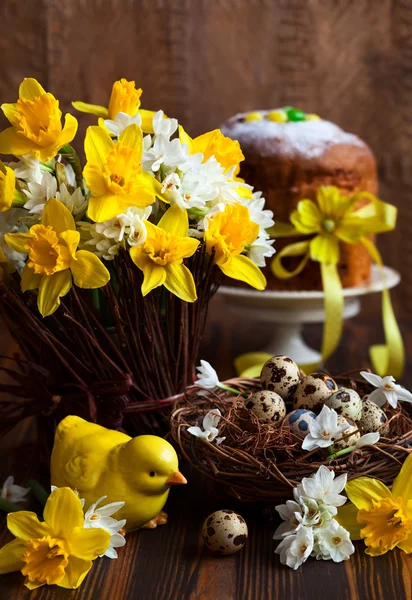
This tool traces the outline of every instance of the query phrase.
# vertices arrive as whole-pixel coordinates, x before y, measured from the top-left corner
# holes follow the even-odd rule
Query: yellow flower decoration
[[[226,170],[236,165],[235,176],[239,171],[239,163],[244,160],[244,156],[241,150],[239,142],[231,139],[223,135],[219,129],[214,130],[199,136],[193,139],[186,133],[182,126],[179,126],[179,138],[181,142],[187,144],[190,154],[201,153],[204,155],[204,162],[214,155],[221,166]]]
[[[110,541],[110,533],[102,529],[94,528],[84,529],[84,517],[81,502],[77,495],[70,488],[58,488],[49,496],[43,512],[44,521],[40,522],[35,512],[23,511],[7,514],[7,527],[16,539],[5,545],[0,551],[0,574],[21,571],[25,578],[25,586],[32,590],[44,585],[57,585],[64,588],[74,589],[79,587],[92,566],[92,561],[108,549]]]
[[[14,199],[15,193],[15,186],[16,180],[14,172],[11,168],[7,166],[0,160],[0,212],[4,212],[8,210],[11,206]]]
[[[142,92],[142,88],[136,89],[134,81],[129,81],[123,78],[119,80],[114,82],[111,94],[107,108],[103,106],[85,103],[80,101],[72,102],[73,107],[82,112],[96,115],[100,118],[105,119],[114,120],[118,113],[122,112],[132,117],[139,112],[142,119],[142,130],[146,133],[154,133],[152,125],[152,120],[155,112],[146,110],[140,108],[140,99]]]
[[[143,148],[141,128],[133,124],[124,129],[116,144],[102,127],[94,126],[87,128],[85,143],[85,150],[87,161],[83,174],[91,195],[88,210],[88,216],[94,221],[102,222],[110,219],[126,210],[129,206],[146,207],[154,202],[156,190],[160,189],[160,184],[150,175],[144,171],[141,166]]]
[[[348,482],[345,489],[351,503],[339,509],[337,520],[350,532],[352,540],[363,539],[367,546],[366,553],[372,556],[379,556],[396,547],[408,553],[412,553],[412,455],[409,455],[393,484],[392,491],[380,481],[372,478],[360,477]]]
[[[147,230],[147,236],[144,243],[131,249],[130,254],[133,261],[144,274],[144,280],[142,286],[143,297],[157,287],[163,285],[173,294],[187,302],[193,302],[197,300],[196,290],[194,280],[190,271],[183,263],[183,259],[192,256],[195,252],[199,244],[198,240],[188,237],[188,217],[186,211],[181,211],[178,206],[174,205],[166,211],[157,226],[147,221],[145,223]]]
[[[214,261],[226,276],[245,282],[259,290],[263,290],[266,286],[266,280],[260,269],[248,258],[242,254],[246,247],[254,242],[258,236],[260,230],[259,225],[251,221],[249,211],[246,206],[238,204],[227,204],[223,212],[219,212],[209,219],[208,226],[204,236],[208,255],[214,253]]]
[[[61,121],[62,114],[59,108],[59,102],[51,93],[47,93],[35,79],[25,78],[21,84],[19,90],[19,98],[15,104],[2,104],[1,108],[12,126],[0,133],[0,153],[18,155],[31,154],[43,161],[47,161],[56,155],[61,147],[71,142],[76,135],[78,123],[72,115],[66,113],[64,128]]]
[[[110,278],[109,272],[97,256],[90,252],[84,250],[76,251],[80,240],[80,235],[76,228],[74,218],[68,209],[59,201],[52,198],[46,204],[42,216],[41,224],[33,225],[28,233],[9,233],[5,235],[5,241],[15,251],[28,254],[28,262],[21,273],[21,287],[23,291],[38,289],[38,308],[43,317],[48,316],[55,312],[60,304],[60,298],[68,293],[72,285],[72,279],[79,288],[95,289],[106,285]]]

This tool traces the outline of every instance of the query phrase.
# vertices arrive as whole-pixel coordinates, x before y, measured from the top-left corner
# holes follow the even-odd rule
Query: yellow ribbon
[[[340,193],[338,187],[319,187],[316,203],[310,200],[300,200],[297,210],[292,213],[290,219],[292,224],[276,223],[270,232],[272,237],[280,238],[310,236],[309,240],[291,243],[277,253],[271,265],[273,273],[280,279],[289,279],[300,273],[310,259],[320,262],[322,281],[324,294],[325,316],[321,354],[323,364],[335,350],[342,335],[344,302],[341,283],[337,267],[340,257],[339,242],[354,243],[361,243],[369,253],[372,259],[380,268],[384,280],[383,263],[379,252],[373,243],[367,236],[395,229],[397,211],[395,207],[384,202],[367,192],[360,192],[350,198]],[[397,379],[402,375],[405,361],[403,341],[393,310],[389,293],[384,281],[384,288],[382,292],[382,319],[386,344],[370,347],[370,356],[374,372],[382,376],[391,375]],[[257,376],[263,363],[270,355],[263,353],[248,353],[237,358],[235,364],[237,371],[246,376]],[[293,271],[287,270],[282,263],[282,258],[302,256],[300,263]],[[361,198],[368,199],[369,203],[356,210],[356,205]],[[320,364],[303,365],[308,372],[316,370]]]

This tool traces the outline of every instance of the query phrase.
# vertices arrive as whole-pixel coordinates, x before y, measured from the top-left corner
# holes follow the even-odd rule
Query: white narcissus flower
[[[115,547],[116,548],[124,546],[126,542],[125,538],[120,532],[124,527],[126,523],[126,519],[120,520],[116,520],[111,516],[124,506],[125,502],[113,502],[97,508],[97,506],[108,496],[103,496],[96,501],[85,513],[85,519],[84,528],[100,528],[108,531],[111,535],[109,548],[107,550],[102,556],[106,556],[113,559],[118,557]]]
[[[156,173],[163,164],[165,168],[176,168],[187,160],[188,153],[188,149],[187,145],[181,143],[179,139],[173,139],[171,142],[165,135],[156,136],[152,147],[143,152],[142,166],[145,171]]]
[[[195,436],[210,442],[214,441],[216,437],[216,441],[218,444],[224,441],[225,438],[217,438],[219,432],[217,427],[221,417],[220,409],[213,409],[206,414],[203,420],[202,424],[202,428],[195,426],[188,428],[188,432]]]
[[[28,199],[24,206],[24,208],[34,214],[42,212],[47,201],[51,198],[55,198],[57,190],[57,180],[50,172],[44,172],[40,182],[32,181],[28,183],[28,190],[22,190]]]
[[[86,210],[87,206],[87,201],[82,192],[81,187],[76,188],[73,193],[70,193],[67,188],[65,183],[60,185],[60,189],[56,193],[55,197],[64,204],[73,215],[75,217],[81,217]]]
[[[277,250],[273,247],[274,241],[267,236],[262,235],[257,238],[249,247],[247,255],[257,266],[262,267],[266,267],[266,262],[265,258],[269,258],[273,256]]]
[[[284,522],[277,528],[272,539],[278,540],[279,539],[283,539],[285,535],[289,535],[293,532],[297,531],[302,525],[302,508],[301,504],[292,500],[288,500],[285,504],[275,506],[275,508]]]
[[[347,473],[343,474],[335,478],[335,471],[329,470],[326,466],[322,465],[312,477],[307,478],[303,478],[301,484],[294,489],[294,495],[296,502],[303,496],[317,500],[334,507],[342,506],[346,502],[347,498],[339,493],[343,491],[347,482]]]
[[[299,529],[296,535],[286,536],[275,550],[276,553],[280,555],[280,559],[281,563],[290,567],[296,570],[303,564],[312,553],[314,544],[314,537],[312,528],[303,527]]]
[[[119,243],[106,237],[103,234],[96,231],[96,225],[98,224],[79,221],[77,224],[79,227],[81,235],[80,244],[80,249],[86,249],[92,252],[97,256],[106,260],[114,260],[115,256],[118,254],[120,247]]]
[[[155,136],[162,135],[169,139],[176,132],[178,127],[178,123],[177,119],[173,118],[165,118],[164,113],[161,109],[153,116],[152,123]]]
[[[316,558],[327,560],[331,559],[337,563],[348,560],[355,550],[354,546],[350,540],[350,533],[345,529],[334,519],[333,519],[328,526],[316,532],[316,546],[317,554]]]
[[[315,419],[311,419],[309,425],[309,433],[304,439],[302,445],[302,449],[310,451],[316,448],[325,448],[333,445],[335,439],[350,426],[347,422],[338,425],[338,415],[336,411],[324,405],[321,412]]]
[[[374,432],[372,433],[364,434],[357,440],[355,445],[357,449],[367,446],[371,446],[375,444],[379,441],[380,437],[380,433],[378,432]]]
[[[119,137],[124,130],[130,125],[135,124],[140,127],[142,123],[141,115],[140,115],[139,111],[134,117],[122,112],[120,112],[115,116],[114,120],[104,120],[104,125],[114,137]]]
[[[99,223],[95,223],[95,229],[97,233],[108,239],[121,243],[126,237],[130,246],[136,246],[143,243],[148,235],[144,221],[148,219],[152,211],[152,207],[140,208],[132,206],[127,209],[125,213],[122,213],[107,221]]]
[[[15,270],[20,274],[25,265],[27,254],[18,252],[12,249],[5,241],[5,233],[26,233],[28,230],[28,226],[24,223],[24,218],[27,217],[27,212],[21,208],[11,208],[4,212],[0,213],[0,248],[6,257],[11,271]]]
[[[252,199],[240,197],[240,203],[248,208],[250,215],[251,220],[256,223],[260,225],[261,229],[260,234],[265,233],[265,230],[273,227],[274,223],[273,216],[274,216],[272,211],[268,209],[264,210],[265,202],[265,198],[261,196],[261,192],[255,192]]]
[[[412,393],[395,383],[395,379],[391,376],[381,377],[375,374],[364,371],[360,372],[360,374],[365,380],[376,388],[368,397],[369,400],[381,407],[387,402],[395,409],[397,406],[398,400],[408,402],[412,402]]]
[[[17,503],[24,502],[27,496],[30,491],[30,488],[25,488],[14,483],[14,477],[9,475],[3,484],[1,492],[1,497],[13,503]]]
[[[220,382],[216,371],[210,364],[210,363],[204,360],[200,360],[200,366],[197,367],[197,379],[194,384],[199,387],[206,389],[213,389],[220,386]]]

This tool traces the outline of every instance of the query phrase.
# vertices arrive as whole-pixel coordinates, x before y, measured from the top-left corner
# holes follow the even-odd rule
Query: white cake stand
[[[321,361],[321,356],[319,352],[307,346],[302,337],[302,329],[304,324],[311,323],[322,323],[324,319],[324,291],[276,291],[272,290],[262,291],[237,287],[221,286],[219,292],[232,312],[245,318],[272,323],[272,339],[262,351],[272,355],[283,354],[293,357],[300,366]],[[362,296],[382,291],[384,285],[381,271],[377,265],[373,265],[370,279],[361,286],[343,289],[344,303],[344,319],[350,318],[355,316],[359,313],[361,304],[360,300]],[[395,287],[400,281],[400,274],[392,268],[384,266],[384,272],[385,282],[388,289]]]

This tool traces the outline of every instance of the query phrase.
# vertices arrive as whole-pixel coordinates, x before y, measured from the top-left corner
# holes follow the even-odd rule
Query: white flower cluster
[[[113,502],[97,508],[100,503],[108,497],[104,496],[93,503],[85,513],[84,528],[100,528],[108,531],[111,535],[109,547],[103,555],[111,559],[118,558],[116,548],[122,547],[127,543],[123,534],[126,520],[116,520],[111,516],[122,508],[126,502]],[[81,503],[84,509],[85,499],[80,498]],[[51,486],[51,493],[58,488],[55,486]],[[74,492],[79,495],[77,491]]]
[[[294,499],[275,507],[284,522],[279,526],[274,535],[274,540],[282,540],[274,552],[280,555],[280,562],[296,570],[311,556],[319,560],[332,560],[337,563],[349,559],[354,552],[354,548],[347,530],[342,527],[334,518],[337,514],[337,507],[343,506],[347,498],[339,493],[343,491],[347,481],[347,475],[343,474],[335,479],[335,473],[322,465],[312,477],[303,479],[300,485],[294,489]]]
[[[345,431],[351,426],[345,419],[342,423],[338,424],[338,414],[334,409],[330,409],[328,406],[324,405],[321,412],[315,419],[311,419],[309,423],[309,432],[304,439],[302,443],[302,449],[310,451],[316,448],[327,448],[332,447],[337,441],[345,436]],[[376,444],[380,438],[379,432],[362,435],[356,442],[353,447],[348,448],[347,451]]]

